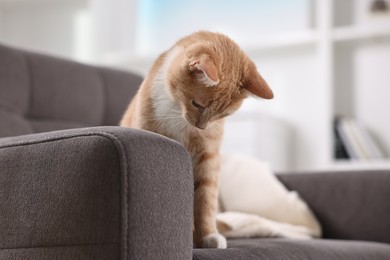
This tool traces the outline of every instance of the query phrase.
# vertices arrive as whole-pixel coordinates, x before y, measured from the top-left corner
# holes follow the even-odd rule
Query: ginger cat
[[[140,88],[130,104],[121,121],[120,126],[144,129],[158,133],[180,142],[188,151],[192,158],[193,164],[194,190],[194,241],[197,247],[222,248],[227,248],[226,239],[218,233],[216,225],[216,217],[218,206],[218,181],[220,169],[220,156],[219,152],[223,133],[224,117],[229,115],[238,109],[245,98],[252,95],[267,99],[273,98],[273,92],[258,72],[255,65],[231,39],[224,35],[205,31],[201,31],[183,38],[167,51],[160,55],[145,78]]]

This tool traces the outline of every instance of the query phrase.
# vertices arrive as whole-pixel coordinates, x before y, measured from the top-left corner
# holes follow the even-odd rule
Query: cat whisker
[[[214,135],[218,135],[221,134],[220,129],[218,129],[216,125],[212,123],[209,125],[209,129],[210,128],[212,134]]]

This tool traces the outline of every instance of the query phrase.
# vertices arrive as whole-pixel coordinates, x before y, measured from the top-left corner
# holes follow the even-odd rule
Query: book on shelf
[[[362,124],[355,119],[351,117],[337,117],[334,122],[335,126],[335,153],[336,159],[345,159],[364,160],[368,160],[383,159],[384,157],[383,153],[375,142],[372,137],[363,126]]]
[[[346,149],[346,147],[340,135],[339,124],[339,118],[335,118],[334,123],[334,155],[336,159],[348,159],[350,158],[349,154]]]

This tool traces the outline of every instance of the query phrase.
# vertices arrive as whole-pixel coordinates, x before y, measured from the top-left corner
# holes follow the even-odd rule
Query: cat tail
[[[298,225],[294,225],[275,221],[264,218],[257,215],[235,212],[225,212],[217,214],[217,226],[220,233],[228,238],[241,238],[264,237],[286,238],[299,239],[310,239],[316,236],[314,231],[307,227]]]

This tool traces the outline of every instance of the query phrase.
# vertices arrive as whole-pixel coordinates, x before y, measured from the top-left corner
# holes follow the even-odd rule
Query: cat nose
[[[199,121],[195,124],[196,126],[196,127],[202,130],[204,130],[207,126],[207,122],[205,121],[206,122]]]

